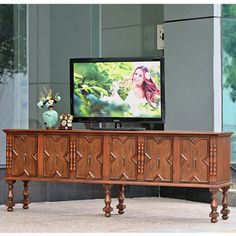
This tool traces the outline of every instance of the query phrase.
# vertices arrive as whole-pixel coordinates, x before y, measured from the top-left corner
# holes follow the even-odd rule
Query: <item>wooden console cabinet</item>
[[[77,130],[66,131],[58,130],[3,130],[6,134],[6,174],[5,179],[8,185],[8,192],[7,211],[13,211],[13,184],[18,180],[23,181],[23,208],[27,210],[29,203],[28,194],[29,196],[28,185],[29,181],[51,181],[93,183],[103,184],[105,192],[105,206],[103,210],[108,218],[112,210],[111,203],[111,189],[114,184],[119,185],[118,202],[117,207],[119,214],[123,214],[125,209],[124,198],[124,185],[133,185],[164,186],[208,188],[212,196],[210,217],[212,223],[217,222],[218,213],[216,209],[218,205],[216,195],[218,191],[222,190],[222,208],[221,213],[223,219],[228,219],[229,210],[227,200],[227,192],[230,187],[230,137],[232,133],[194,132],[154,131],[105,131]]]

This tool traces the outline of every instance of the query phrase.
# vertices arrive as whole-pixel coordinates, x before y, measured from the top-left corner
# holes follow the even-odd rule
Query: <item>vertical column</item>
[[[69,154],[70,164],[70,176],[71,178],[75,178],[76,172],[75,174],[76,170],[76,166],[77,152],[76,142],[78,137],[76,135],[72,135],[71,133],[70,140]]]
[[[12,171],[12,136],[7,134],[6,149],[6,175],[11,175]]]
[[[141,181],[144,179],[145,171],[144,172],[145,162],[145,138],[143,137],[138,137],[137,150],[137,156],[138,160],[137,161],[137,168],[138,180]]]
[[[216,176],[217,170],[217,142],[216,138],[211,138],[210,141],[210,161],[209,165],[210,171],[209,182],[212,183],[216,182],[217,180]]]

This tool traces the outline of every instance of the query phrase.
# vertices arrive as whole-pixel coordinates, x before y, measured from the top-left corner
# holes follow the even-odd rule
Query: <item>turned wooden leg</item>
[[[103,209],[104,213],[105,211],[105,216],[108,217],[110,217],[111,216],[110,212],[114,209],[110,206],[111,202],[111,191],[112,185],[106,184],[103,185],[105,192],[105,207]]]
[[[13,186],[16,181],[14,180],[7,180],[6,182],[8,185],[8,201],[4,204],[7,206],[7,210],[8,212],[12,212],[13,210],[13,206],[14,208],[15,204],[13,201],[14,195],[13,190]]]
[[[230,186],[226,186],[228,187],[223,187],[222,190],[223,197],[222,200],[222,205],[223,207],[221,211],[222,217],[222,219],[226,220],[228,219],[228,215],[230,212],[230,210],[228,208],[227,191],[229,190]]]
[[[119,204],[115,207],[118,209],[118,213],[120,214],[124,214],[124,210],[126,207],[126,205],[124,203],[125,195],[124,197],[124,192],[125,188],[124,190],[124,185],[119,185],[118,188],[118,198]]]
[[[211,221],[212,223],[216,223],[217,222],[217,218],[219,215],[219,213],[217,211],[218,204],[216,194],[217,196],[218,188],[213,188],[215,189],[209,189],[209,190],[211,194],[211,200],[212,198],[211,205],[211,210],[212,210],[210,214],[209,212],[209,217],[211,217]]]
[[[23,209],[28,209],[29,207],[30,202],[28,198],[29,194],[28,188],[29,186],[29,181],[23,181],[23,188],[24,186],[23,194],[23,198],[22,202],[23,206]]]

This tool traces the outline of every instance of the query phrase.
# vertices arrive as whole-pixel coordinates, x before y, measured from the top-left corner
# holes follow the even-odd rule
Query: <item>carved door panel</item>
[[[12,156],[12,175],[15,176],[24,176],[28,177],[33,176],[37,176],[37,165],[38,161],[37,152],[37,136],[35,135],[17,135],[13,137]]]
[[[43,166],[44,172],[44,176],[47,177],[51,177],[68,178],[69,176],[69,144],[70,140],[69,136],[65,135],[44,135],[43,142],[43,152],[44,168]]]
[[[137,137],[120,137],[114,136],[110,138],[110,179],[117,180],[136,180],[137,178]]]
[[[180,153],[180,182],[184,182],[205,183],[209,181],[209,139],[207,138],[193,138],[189,137],[191,138],[182,138],[181,140]]]
[[[165,182],[169,182],[172,181],[173,165],[173,138],[163,137],[150,137],[145,139],[145,149],[144,154],[145,158],[144,171],[144,177],[145,181]]]
[[[101,136],[79,136],[77,140],[77,149],[76,170],[76,178],[85,179],[102,179],[103,167],[103,154],[102,150],[103,140]]]

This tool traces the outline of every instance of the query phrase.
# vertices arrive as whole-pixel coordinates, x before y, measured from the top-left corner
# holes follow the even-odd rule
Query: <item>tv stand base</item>
[[[219,190],[219,188],[209,188],[209,190],[211,194],[211,211],[209,214],[212,223],[216,223],[218,220],[219,214],[217,210],[218,206],[217,197],[216,198],[217,193]],[[111,206],[111,192],[113,184],[103,184],[103,186],[105,194],[105,200],[104,198],[105,205],[103,209],[104,214],[105,212],[105,217],[110,217],[113,210]],[[125,192],[125,185],[119,183],[118,188],[118,194],[117,196],[118,200],[118,204],[115,209],[118,209],[118,214],[124,214],[126,206],[124,203],[125,199],[124,190]],[[223,208],[220,212],[222,215],[222,219],[227,221],[230,211],[228,208],[227,192],[230,186],[226,186],[221,188],[223,197],[222,198],[222,204]],[[7,207],[7,211],[9,212],[13,212],[13,208],[15,204],[13,200],[14,196],[13,190],[13,186],[16,181],[14,180],[7,180],[8,188],[8,200],[5,204]],[[29,194],[28,187],[28,182],[30,181],[23,181],[24,190],[23,191],[23,199],[22,203],[23,205],[23,209],[28,209],[29,207],[30,202],[28,198]]]

